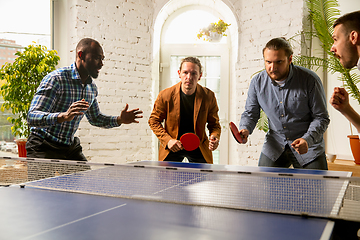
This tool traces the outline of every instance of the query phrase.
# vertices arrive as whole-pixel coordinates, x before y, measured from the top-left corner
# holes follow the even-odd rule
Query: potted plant
[[[227,23],[220,19],[219,20],[219,21],[214,23],[210,23],[210,24],[208,27],[201,29],[197,35],[198,40],[199,39],[203,39],[205,41],[215,42],[220,40],[222,37],[223,36],[228,36],[224,33],[231,24],[227,24]]]
[[[27,116],[30,105],[34,95],[42,79],[49,73],[54,70],[60,58],[55,50],[47,50],[46,46],[36,45],[30,45],[22,51],[18,51],[15,55],[18,56],[13,63],[7,63],[0,68],[0,78],[6,82],[0,87],[0,92],[3,97],[4,101],[1,107],[1,111],[11,110],[13,116],[7,118],[8,121],[14,125],[11,128],[12,134],[16,137],[20,137],[17,141],[20,157],[26,157],[26,152],[25,147],[26,139],[29,135],[30,129],[27,123]]]
[[[307,5],[309,13],[309,20],[311,24],[310,29],[302,32],[301,35],[310,42],[314,38],[318,38],[321,43],[321,47],[323,51],[323,56],[319,57],[302,55],[298,56],[293,56],[293,62],[297,65],[303,66],[307,68],[313,68],[317,69],[321,67],[326,71],[332,73],[341,73],[339,78],[343,83],[344,88],[348,91],[349,95],[360,103],[360,93],[357,85],[360,81],[360,76],[343,67],[338,59],[330,52],[333,42],[332,36],[333,30],[332,26],[335,20],[340,16],[339,5],[337,0],[330,0],[326,1],[318,0],[307,0]],[[360,144],[358,135],[353,135],[349,135],[351,148],[355,161],[355,163],[360,164]],[[265,114],[262,120],[257,124],[258,129],[263,128],[265,123],[267,124],[267,118]],[[351,145],[356,144],[356,147]]]

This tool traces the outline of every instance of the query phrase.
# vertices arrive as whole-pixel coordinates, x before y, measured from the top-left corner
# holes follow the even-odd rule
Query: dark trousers
[[[82,149],[79,138],[75,137],[73,144],[69,146],[64,144],[57,143],[47,139],[42,138],[34,134],[30,134],[26,144],[27,157],[32,158],[60,159],[64,160],[68,160],[87,161],[86,157],[82,154]]]
[[[202,163],[206,163],[206,161],[203,156],[199,148],[196,149],[192,151],[190,151],[183,150],[176,152],[170,152],[164,160],[164,161],[181,162],[183,161],[185,157],[187,158],[189,162]]]
[[[79,138],[75,137],[73,144],[69,146],[53,142],[54,141],[47,140],[33,134],[30,134],[26,144],[27,156],[29,158],[38,158],[53,159],[70,160],[81,161],[85,162],[87,160],[83,154],[82,149]],[[35,162],[27,162],[28,170],[28,181],[32,181],[51,177],[83,171],[90,170],[89,165],[77,164],[50,163],[44,162]]]
[[[284,151],[281,155],[275,162],[262,153],[261,153],[258,166],[271,167],[280,167],[287,168],[291,166],[291,165],[295,168],[313,169],[324,170],[328,170],[325,152],[319,155],[319,156],[309,163],[303,166],[300,165],[297,160],[295,156],[288,145],[286,145]]]

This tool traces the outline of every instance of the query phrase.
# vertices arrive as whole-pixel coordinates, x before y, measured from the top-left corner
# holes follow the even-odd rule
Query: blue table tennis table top
[[[0,188],[0,239],[123,239],[220,239],[224,240],[229,239],[329,239],[335,223],[330,220],[318,218],[309,218],[298,216],[210,207],[186,205],[101,196],[46,190],[29,187],[21,188],[16,185]],[[249,167],[185,163],[176,163],[148,161],[132,163],[137,165],[160,166],[245,171],[255,171],[314,174],[333,176],[348,176],[348,172],[336,172],[328,171]]]

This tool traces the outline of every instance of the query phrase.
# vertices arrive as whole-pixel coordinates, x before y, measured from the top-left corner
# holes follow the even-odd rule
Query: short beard
[[[346,45],[346,50],[349,55],[348,55],[349,57],[346,62],[343,62],[343,64],[344,68],[349,69],[351,69],[356,66],[359,58],[356,53],[357,51],[356,47],[354,46],[349,42],[347,42]],[[345,59],[343,58],[342,58],[343,60]]]
[[[98,78],[99,74],[99,73],[96,72],[92,73],[88,71],[88,75],[92,77],[94,79]]]

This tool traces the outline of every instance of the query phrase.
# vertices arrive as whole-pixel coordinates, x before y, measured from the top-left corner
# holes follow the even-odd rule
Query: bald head
[[[76,54],[78,58],[78,54],[81,50],[82,53],[86,55],[88,53],[92,51],[90,50],[94,47],[101,47],[101,45],[96,40],[89,38],[84,38],[80,40],[76,47]]]

